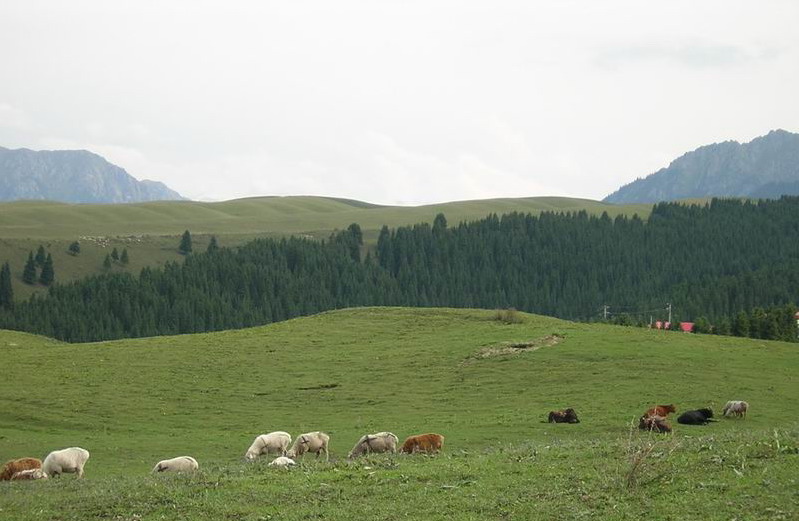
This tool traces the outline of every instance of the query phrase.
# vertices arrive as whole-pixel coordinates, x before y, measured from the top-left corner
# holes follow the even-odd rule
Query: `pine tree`
[[[118,262],[120,259],[118,251],[116,247],[114,247],[111,253],[111,258],[114,262]]]
[[[42,267],[44,264],[46,260],[46,253],[44,248],[41,244],[37,250],[37,252],[35,258],[35,265],[38,267]]]
[[[78,255],[80,252],[80,245],[78,241],[73,241],[75,242],[71,243],[68,249],[69,253],[74,256]]]
[[[53,283],[54,279],[54,270],[52,256],[48,253],[41,272],[40,278],[40,282],[44,285],[48,286]]]
[[[35,284],[37,276],[36,266],[32,250],[29,254],[29,256],[24,268],[23,275],[23,281],[27,284]]]
[[[12,282],[9,263],[5,262],[0,270],[0,308],[4,307],[9,308],[13,305],[13,293]]]
[[[120,260],[120,261],[123,265],[127,265],[129,262],[129,257],[128,252],[126,248],[124,248],[121,255]]]
[[[110,256],[108,253],[105,257],[103,264],[103,267],[106,269],[110,269],[112,265]]]
[[[192,241],[190,232],[187,229],[182,236],[178,251],[182,254],[186,255],[192,252]]]
[[[209,244],[207,248],[207,253],[211,253],[216,252],[219,248],[216,237],[212,236],[210,240]]]

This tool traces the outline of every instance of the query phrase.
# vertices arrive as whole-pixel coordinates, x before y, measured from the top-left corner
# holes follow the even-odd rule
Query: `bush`
[[[509,308],[505,309],[497,309],[494,318],[494,320],[508,324],[515,324],[522,323],[523,319],[519,312],[514,308]]]

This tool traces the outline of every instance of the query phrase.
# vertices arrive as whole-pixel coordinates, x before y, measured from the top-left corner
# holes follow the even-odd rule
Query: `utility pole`
[[[670,325],[672,322],[672,305],[671,303],[667,303],[668,317],[668,321]]]
[[[609,307],[608,305],[604,305],[603,308],[603,317],[605,321],[607,321],[608,315],[608,311]]]

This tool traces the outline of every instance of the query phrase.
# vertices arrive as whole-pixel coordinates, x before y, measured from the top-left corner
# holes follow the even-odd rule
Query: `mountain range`
[[[99,155],[83,150],[35,151],[27,149],[9,149],[0,147],[0,202],[26,199],[59,201],[70,203],[127,203],[164,200],[179,200],[184,199],[181,195],[160,182],[147,180],[139,181],[120,167],[109,162]]]
[[[676,159],[668,166],[646,177],[627,184],[605,198],[604,202],[619,204],[640,203],[651,203],[691,198],[722,197],[776,198],[782,195],[799,195],[799,135],[782,130],[774,130],[747,143],[728,141],[701,147]]]

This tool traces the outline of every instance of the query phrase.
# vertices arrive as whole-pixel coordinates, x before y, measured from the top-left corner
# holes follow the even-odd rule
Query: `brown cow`
[[[14,474],[26,470],[35,469],[39,469],[42,467],[42,463],[40,459],[28,457],[7,461],[0,471],[0,481],[5,480],[11,480]]]
[[[557,411],[552,411],[549,413],[548,420],[549,423],[580,423],[575,411],[573,408],[566,408],[568,409]]]
[[[442,448],[445,437],[439,434],[429,433],[413,436],[409,436],[404,442],[399,452],[409,454],[418,452],[433,453],[439,452]]]
[[[646,417],[653,417],[658,416],[663,418],[667,417],[669,413],[676,413],[676,407],[672,404],[667,405],[659,405],[651,408],[646,411],[644,415]]]
[[[671,428],[662,416],[650,416],[644,415],[639,420],[639,429],[659,433],[668,433],[673,432]]]

